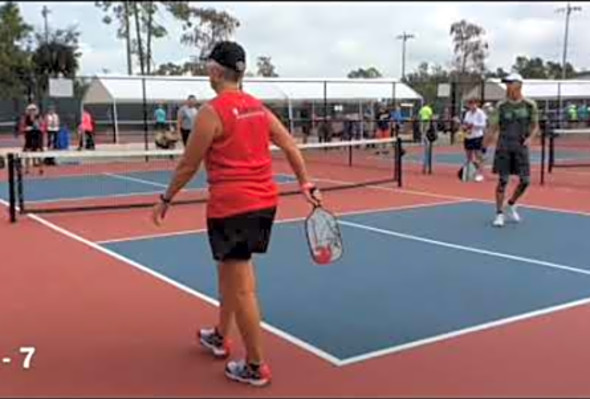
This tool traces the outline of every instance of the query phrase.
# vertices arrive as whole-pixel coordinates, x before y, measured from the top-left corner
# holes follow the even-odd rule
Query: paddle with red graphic
[[[312,201],[313,207],[305,222],[305,230],[308,244],[312,258],[316,264],[323,265],[327,265],[340,259],[343,253],[343,245],[342,238],[336,217],[322,206],[320,200]],[[311,198],[314,199],[319,197],[319,190],[312,186],[309,193]]]

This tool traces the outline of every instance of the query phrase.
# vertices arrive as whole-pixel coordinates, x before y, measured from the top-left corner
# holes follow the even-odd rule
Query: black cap
[[[238,43],[227,41],[217,43],[209,56],[209,59],[214,61],[223,66],[240,73],[245,71],[246,67],[246,54],[243,48]]]

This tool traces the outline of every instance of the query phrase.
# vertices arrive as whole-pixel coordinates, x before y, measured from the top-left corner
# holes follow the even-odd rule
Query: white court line
[[[338,366],[346,366],[351,364],[369,360],[426,345],[446,340],[471,333],[477,332],[544,315],[575,307],[585,305],[590,303],[590,297],[578,300],[512,316],[458,330],[403,344],[371,352],[341,360]],[[503,258],[542,266],[584,275],[590,275],[590,271],[569,266],[517,256],[449,243],[372,227],[347,221],[340,220],[340,224],[385,235],[423,242],[430,244],[491,256]]]
[[[453,200],[469,200],[473,202],[477,202],[495,204],[495,200],[488,200],[472,197],[468,197],[435,193],[427,191],[414,190],[402,188],[382,186],[383,185],[369,185],[365,188],[390,192],[411,194],[435,198],[441,198]],[[590,212],[578,211],[528,204],[523,202],[519,206],[527,208],[568,214],[586,216],[590,216]],[[340,184],[351,184],[349,182],[331,179],[320,179],[318,180]],[[393,184],[388,182],[383,184]]]
[[[451,243],[398,232],[374,227],[358,223],[343,220],[339,220],[339,224],[377,233],[379,234],[401,238],[453,249],[501,258],[547,267],[590,276],[590,270],[587,270],[565,265],[519,256],[481,249],[474,247],[460,245]]]
[[[526,320],[572,308],[590,304],[590,297],[533,311],[505,318],[442,334],[419,340],[396,346],[383,349],[344,359],[339,362],[338,366],[347,366],[352,364],[370,360],[380,357],[431,344],[447,340],[461,336],[515,323]]]
[[[153,270],[148,267],[88,240],[78,235],[56,225],[34,214],[27,215],[39,223],[59,233],[88,246],[102,253],[112,257],[144,272],[160,280],[173,286],[178,289],[196,297],[214,306],[219,306],[219,302],[212,298]],[[294,336],[263,321],[261,326],[266,330],[300,348],[305,350],[330,363],[337,366],[340,364],[340,359]]]
[[[420,208],[433,207],[447,205],[452,205],[462,203],[473,202],[470,200],[452,200],[448,201],[442,201],[429,203],[406,205],[402,206],[353,211],[338,213],[338,217],[343,216],[361,215],[381,212],[396,211],[416,209]],[[136,241],[159,238],[165,238],[174,236],[205,233],[207,231],[206,227],[201,229],[197,229],[155,234],[139,236],[135,236],[112,239],[106,240],[96,241],[97,244],[106,244],[131,241]],[[305,220],[307,217],[296,217],[298,218],[281,219],[277,220],[274,224],[280,224],[297,222]]]
[[[434,193],[426,191],[401,189],[382,187],[374,187],[377,189],[400,192],[417,195],[421,195],[434,198],[442,198],[460,200],[472,200],[473,202],[477,202],[495,204],[495,200],[487,200],[471,197],[458,196]],[[584,216],[590,216],[590,212],[578,211],[550,207],[530,204],[523,202],[519,207],[548,211],[552,212]]]
[[[283,339],[329,362],[338,367],[345,366],[356,363],[430,344],[472,333],[481,331],[513,323],[564,310],[589,304],[590,297],[574,301],[490,322],[408,343],[344,359],[339,359],[305,342],[266,323],[262,323],[263,328]],[[28,215],[38,222],[55,231],[82,243],[101,252],[124,262],[157,278],[214,306],[218,306],[218,301],[189,288],[136,262],[124,257],[57,226],[35,215]],[[0,200],[0,202],[7,205],[6,201]]]
[[[150,180],[141,179],[123,175],[112,173],[108,173],[104,172],[106,173],[102,173],[103,175],[114,178],[124,180],[135,182],[139,183],[158,187],[163,188],[167,188],[167,185],[165,184],[154,182]]]

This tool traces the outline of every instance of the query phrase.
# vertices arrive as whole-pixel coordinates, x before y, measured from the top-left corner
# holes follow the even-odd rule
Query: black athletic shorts
[[[470,138],[466,138],[464,141],[464,146],[465,150],[470,151],[479,151],[482,149],[483,141],[483,135],[482,137]]]
[[[253,253],[266,253],[269,244],[272,228],[276,212],[276,207],[250,212],[224,218],[207,218],[207,224],[210,246],[212,251],[213,257],[216,261],[235,260],[250,260]]]
[[[496,149],[494,157],[493,169],[493,173],[498,174],[502,176],[517,175],[520,177],[530,177],[530,166],[529,151],[527,147],[523,146],[510,149],[500,148]]]
[[[181,131],[182,140],[185,147],[186,147],[189,136],[191,132],[191,130],[185,129],[180,129]]]
[[[41,130],[34,130],[25,132],[25,144],[23,150],[26,151],[41,151],[43,148],[43,136]]]

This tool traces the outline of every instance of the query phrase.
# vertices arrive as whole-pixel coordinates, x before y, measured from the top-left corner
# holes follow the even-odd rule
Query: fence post
[[[541,121],[541,155],[541,177],[540,181],[541,185],[544,185],[545,175],[545,170],[546,148],[546,134],[547,124],[545,119]]]

